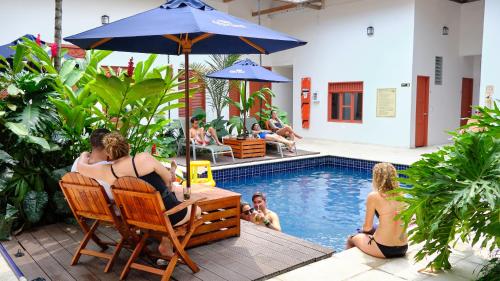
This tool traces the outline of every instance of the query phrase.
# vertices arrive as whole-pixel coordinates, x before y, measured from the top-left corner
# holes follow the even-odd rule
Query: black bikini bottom
[[[384,256],[384,257],[389,258],[403,257],[406,253],[408,248],[408,245],[398,246],[386,246],[377,242],[374,238],[373,236],[369,236],[370,239],[368,243],[369,244],[371,245],[371,242],[374,241]]]

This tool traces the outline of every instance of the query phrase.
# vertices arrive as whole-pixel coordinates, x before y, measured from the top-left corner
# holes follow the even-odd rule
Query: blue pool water
[[[234,191],[242,194],[242,200],[250,202],[252,194],[256,191],[266,192],[267,197],[268,208],[276,212],[279,216],[283,232],[340,251],[344,249],[346,238],[362,225],[364,218],[366,196],[372,190],[371,183],[371,171],[367,170],[341,167],[325,167],[306,168],[298,171],[289,171],[274,173],[270,175],[258,175],[241,178],[220,181],[216,182],[220,187]]]

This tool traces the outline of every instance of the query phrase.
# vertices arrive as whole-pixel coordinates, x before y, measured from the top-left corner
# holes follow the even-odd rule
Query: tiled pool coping
[[[213,176],[215,181],[219,181],[255,175],[262,175],[285,171],[290,171],[313,167],[345,167],[366,170],[372,171],[371,170],[375,164],[379,163],[378,161],[362,160],[336,156],[321,156],[317,157],[310,157],[302,159],[293,159],[286,161],[267,163],[257,163],[254,165],[249,165],[240,167],[222,168],[212,171]],[[394,164],[397,170],[404,170],[408,168],[408,165]]]

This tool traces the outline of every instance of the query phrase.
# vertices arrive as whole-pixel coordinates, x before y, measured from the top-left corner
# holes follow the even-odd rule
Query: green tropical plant
[[[418,262],[426,257],[433,257],[428,266],[437,270],[451,268],[449,258],[452,245],[459,240],[474,245],[479,242],[482,247],[491,250],[500,247],[500,111],[496,104],[493,109],[478,108],[480,114],[472,117],[478,122],[462,127],[462,133],[453,133],[453,145],[445,146],[436,152],[423,155],[422,159],[411,165],[407,170],[401,173],[407,177],[400,178],[401,182],[407,184],[410,188],[401,188],[397,191],[405,195],[397,199],[409,204],[407,208],[399,217],[404,220],[406,228],[410,223],[416,226],[409,230],[410,241],[416,244],[422,242],[422,247],[414,257]],[[476,126],[476,130],[472,130],[471,126]]]
[[[276,106],[272,105],[272,106],[262,109],[262,112],[257,112],[256,114],[259,118],[262,124],[261,125],[263,126],[265,122],[271,119],[272,111],[276,111],[279,119],[285,123],[285,124],[289,124],[288,116],[287,112],[280,109]]]
[[[227,106],[228,102],[227,100],[230,88],[232,84],[230,81],[221,79],[214,79],[205,77],[205,75],[224,69],[232,65],[241,58],[241,55],[235,54],[225,55],[217,54],[215,55],[209,55],[205,63],[194,63],[190,65],[190,69],[194,70],[195,73],[198,80],[202,82],[210,98],[208,101],[209,106],[215,111],[217,118],[221,118],[223,109]]]
[[[231,117],[229,121],[229,131],[236,130],[240,136],[243,132],[243,134],[247,135],[246,128],[245,129],[246,118],[248,117],[248,113],[253,106],[256,101],[262,101],[265,108],[269,107],[266,97],[266,95],[273,97],[276,95],[268,88],[263,88],[250,94],[248,98],[246,96],[246,82],[238,82],[238,87],[240,95],[240,102],[237,102],[229,98],[226,98],[228,103],[234,106],[238,109],[240,113],[240,117]]]

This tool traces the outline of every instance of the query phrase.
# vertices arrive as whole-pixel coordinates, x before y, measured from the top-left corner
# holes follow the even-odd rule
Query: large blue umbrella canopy
[[[305,42],[290,36],[230,15],[218,11],[199,0],[169,0],[164,5],[81,33],[64,38],[65,40],[85,49],[96,49],[120,51],[176,55],[185,54],[185,67],[189,67],[189,54],[268,54],[304,45]],[[189,80],[188,71],[185,71],[185,96],[186,128],[189,128]],[[187,186],[190,187],[190,157],[189,152],[190,142],[188,132],[186,132],[186,152]]]
[[[260,66],[251,60],[249,59],[244,59],[236,62],[231,66],[219,71],[206,75],[206,77],[211,78],[220,79],[248,81],[259,82],[265,82],[282,83],[291,82],[291,80],[285,77]]]

